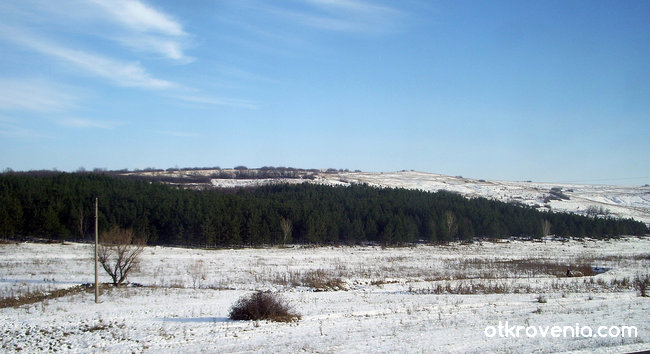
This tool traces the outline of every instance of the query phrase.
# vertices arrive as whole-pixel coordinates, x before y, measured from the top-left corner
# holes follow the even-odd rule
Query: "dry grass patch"
[[[85,291],[90,291],[94,289],[94,284],[83,284],[64,289],[60,289],[49,292],[43,292],[39,291],[33,292],[29,292],[17,297],[0,298],[0,308],[15,307],[37,303],[47,300],[63,297],[65,296],[78,294]],[[106,288],[107,284],[102,284],[101,287]]]
[[[333,276],[332,274],[321,269],[317,269],[319,270],[310,271],[302,275],[301,280],[301,285],[309,287],[318,290],[326,291],[331,290],[345,290],[345,282],[341,278]]]
[[[334,274],[334,271],[319,269],[315,270],[311,270],[304,272],[291,272],[280,275],[276,277],[275,282],[284,285],[290,285],[295,287],[302,286],[314,289],[316,291],[330,291],[347,290],[345,281],[340,277]]]
[[[454,281],[438,281],[425,288],[418,288],[410,287],[409,292],[413,294],[451,294],[462,295],[485,294],[520,294],[540,292],[544,293],[549,291],[556,292],[573,293],[596,292],[607,292],[628,291],[634,288],[633,280],[625,277],[620,279],[615,278],[610,280],[598,279],[591,277],[582,277],[584,278],[564,279],[557,278],[539,283],[522,283],[513,282],[506,279],[495,280],[489,279],[478,279]],[[650,277],[648,277],[648,283],[650,283]]]

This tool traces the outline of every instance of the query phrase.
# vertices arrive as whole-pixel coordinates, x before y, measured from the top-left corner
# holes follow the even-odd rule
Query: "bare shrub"
[[[650,286],[650,275],[645,274],[647,275],[642,276],[640,275],[635,278],[635,288],[640,291],[640,296],[644,297],[648,297],[649,296],[647,291],[649,286]]]
[[[302,316],[293,312],[289,305],[277,294],[259,291],[247,297],[240,298],[237,302],[231,309],[228,317],[233,320],[266,320],[280,322],[290,322],[300,320]]]
[[[193,284],[193,288],[201,288],[203,281],[205,281],[207,277],[207,273],[204,266],[203,260],[196,260],[195,262],[187,266],[187,271],[190,275],[192,279]]]
[[[539,294],[536,299],[537,299],[538,304],[539,303],[547,303],[547,299],[545,295],[541,294]]]
[[[109,275],[112,279],[113,285],[117,287],[125,281],[130,271],[139,264],[139,257],[143,250],[145,243],[143,239],[136,238],[133,231],[129,229],[121,229],[117,227],[113,227],[102,235],[98,251],[98,259],[103,268]]]

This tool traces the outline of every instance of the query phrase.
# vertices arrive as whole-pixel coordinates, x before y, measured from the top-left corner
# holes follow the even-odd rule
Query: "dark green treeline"
[[[470,199],[448,192],[433,193],[402,189],[380,189],[362,185],[335,187],[310,184],[269,186],[252,189],[195,191],[149,181],[128,179],[93,173],[5,173],[0,175],[0,238],[44,237],[54,239],[90,239],[94,231],[94,197],[100,198],[100,229],[105,230],[113,226],[135,229],[136,233],[147,238],[149,244],[214,246],[277,244],[286,242],[301,243],[347,243],[376,242],[387,244],[424,241],[440,242],[477,237],[542,236],[546,233],[564,236],[605,237],[623,235],[642,235],[648,232],[647,225],[630,219],[622,220],[584,217],[570,214],[540,212],[534,209],[480,198]]]

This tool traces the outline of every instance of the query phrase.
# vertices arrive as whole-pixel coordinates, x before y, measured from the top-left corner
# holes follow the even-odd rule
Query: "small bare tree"
[[[286,244],[289,240],[291,236],[293,227],[292,223],[290,219],[282,218],[281,221],[281,227],[283,235],[283,244]]]
[[[542,232],[543,236],[547,236],[551,234],[551,224],[549,220],[545,219],[541,222],[542,224]]]
[[[647,275],[637,275],[634,281],[635,283],[635,288],[637,288],[640,292],[640,296],[644,297],[648,297],[649,296],[648,291],[649,286],[650,288],[650,275],[646,274]]]
[[[200,288],[203,281],[205,281],[207,277],[207,273],[205,269],[203,260],[196,260],[195,262],[187,266],[187,273],[191,276],[193,284],[193,288]]]
[[[455,238],[458,233],[459,226],[458,225],[457,219],[455,215],[452,211],[446,211],[444,215],[444,219],[446,235],[448,240]]]
[[[112,280],[115,287],[121,285],[126,279],[130,271],[139,264],[139,257],[143,250],[145,243],[143,239],[136,238],[133,231],[129,229],[121,229],[117,227],[113,227],[109,231],[104,233],[101,238],[102,241],[99,246],[98,255],[98,259],[104,270],[108,273]]]

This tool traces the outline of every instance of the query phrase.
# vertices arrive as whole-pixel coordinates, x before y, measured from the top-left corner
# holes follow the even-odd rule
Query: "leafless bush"
[[[103,268],[109,275],[112,279],[113,285],[117,287],[125,281],[130,271],[134,269],[139,263],[139,257],[143,250],[145,244],[144,240],[135,237],[132,230],[124,229],[114,227],[102,235],[98,251],[98,259]]]
[[[190,275],[192,279],[193,284],[193,288],[200,288],[203,282],[207,279],[207,274],[202,260],[198,260],[193,263],[187,266],[187,271]]]
[[[289,305],[277,294],[265,292],[257,292],[247,297],[240,298],[230,311],[229,318],[233,320],[267,320],[279,322],[290,322],[300,320],[302,316],[293,312]]]
[[[640,296],[644,297],[648,297],[649,296],[647,290],[649,289],[647,289],[650,285],[650,275],[647,274],[642,276],[640,275],[635,278],[635,288],[640,291]]]

